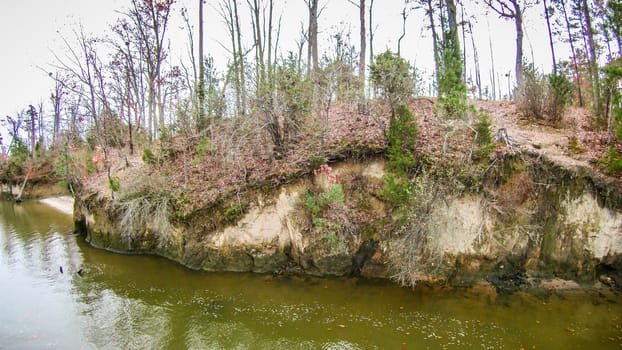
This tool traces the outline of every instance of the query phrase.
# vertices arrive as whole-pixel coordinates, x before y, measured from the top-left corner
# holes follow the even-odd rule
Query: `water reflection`
[[[277,279],[263,275],[241,274],[211,274],[189,270],[166,260],[153,257],[120,255],[92,248],[72,234],[72,224],[69,218],[37,203],[0,203],[0,268],[2,311],[0,315],[0,347],[17,348],[65,348],[142,349],[181,348],[204,349],[470,349],[531,348],[548,349],[619,348],[622,343],[621,298],[616,295],[600,296],[594,293],[537,296],[527,294],[499,297],[486,293],[419,289],[415,291],[376,281],[301,278]]]

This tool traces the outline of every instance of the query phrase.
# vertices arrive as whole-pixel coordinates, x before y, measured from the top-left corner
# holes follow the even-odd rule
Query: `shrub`
[[[405,104],[413,89],[413,82],[410,70],[410,65],[407,61],[387,50],[383,53],[377,56],[375,61],[370,67],[370,79],[375,88],[378,89],[383,98],[388,101],[393,109],[400,105]]]
[[[521,84],[517,87],[516,98],[517,107],[520,113],[525,117],[538,120],[545,120],[550,122],[557,123],[561,120],[567,105],[571,102],[573,90],[572,82],[564,75],[556,74],[552,74],[545,77],[541,75],[533,65],[533,64],[523,66]]]
[[[608,150],[607,156],[600,159],[600,162],[605,165],[606,165],[605,172],[612,175],[622,173],[622,159],[615,146],[611,145]]]
[[[119,177],[115,176],[111,176],[108,178],[109,182],[109,186],[112,192],[119,192],[119,191],[121,188],[120,181]]]
[[[334,183],[328,190],[320,195],[320,204],[323,206],[327,206],[334,203],[343,203],[345,200],[343,189],[342,185],[338,183]]]
[[[240,219],[241,219],[244,213],[244,207],[242,204],[238,203],[238,204],[231,205],[230,207],[226,208],[223,214],[224,218],[229,222],[232,223],[236,222]]]
[[[327,233],[324,237],[324,239],[329,246],[332,252],[336,251],[339,247],[339,238],[336,233],[331,231]]]
[[[546,108],[546,112],[549,121],[556,123],[560,121],[567,106],[571,101],[573,92],[573,83],[564,75],[552,74],[547,77],[547,83]]]
[[[310,211],[313,215],[318,215],[320,211],[320,206],[317,199],[315,195],[312,191],[308,190],[307,190],[304,195],[305,199],[304,204],[306,209]]]
[[[410,172],[416,165],[416,161],[413,155],[418,134],[417,124],[413,114],[405,105],[401,105],[396,110],[394,114],[391,118],[388,135],[388,145],[387,156],[389,159],[388,168],[398,176],[403,176]]]
[[[210,151],[210,142],[209,138],[205,137],[203,137],[200,141],[195,147],[196,154],[192,161],[193,165],[197,165],[201,163],[205,154]]]
[[[467,93],[467,88],[463,78],[463,69],[462,54],[459,47],[458,39],[456,33],[450,32],[445,33],[441,49],[441,59],[438,76],[438,99],[441,114],[449,118],[459,118],[465,114],[467,107],[466,103]]]
[[[532,119],[543,119],[544,115],[544,107],[546,87],[542,76],[534,66],[533,64],[522,65],[520,84],[516,89],[515,98],[517,109],[524,117]]]
[[[493,137],[491,131],[491,119],[487,113],[480,113],[478,122],[475,125],[475,129],[476,133],[475,142],[478,147],[473,155],[479,159],[485,159],[489,158],[494,151],[496,146],[493,141]]]
[[[407,202],[411,194],[410,183],[390,174],[385,177],[386,185],[382,189],[380,194],[381,198],[395,207]]]
[[[155,155],[151,150],[150,148],[146,148],[143,150],[142,159],[144,163],[151,165],[156,165],[157,163],[157,159]]]

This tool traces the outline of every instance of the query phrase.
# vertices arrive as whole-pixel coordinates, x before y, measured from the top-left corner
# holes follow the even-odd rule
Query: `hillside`
[[[212,129],[209,136],[201,137],[193,133],[161,141],[160,146],[152,150],[156,155],[152,165],[144,163],[138,151],[131,157],[126,150],[111,151],[111,176],[120,178],[121,193],[140,191],[146,185],[168,191],[184,198],[184,212],[188,213],[214,203],[225,197],[238,196],[248,188],[275,187],[306,174],[321,164],[347,158],[357,159],[384,153],[386,146],[385,135],[389,120],[388,107],[380,102],[370,104],[369,113],[357,113],[357,105],[335,105],[319,120],[327,126],[307,125],[307,135],[293,141],[287,153],[280,159],[274,157],[270,141],[260,120],[247,118],[243,123],[239,121],[222,123]],[[512,144],[498,142],[496,151],[489,162],[506,154],[528,152],[545,156],[564,165],[587,167],[606,177],[598,160],[606,155],[606,131],[595,131],[591,124],[591,114],[585,109],[573,107],[568,109],[561,123],[555,126],[539,124],[520,117],[512,101],[474,101],[470,103],[479,111],[484,111],[492,118],[491,133],[496,134],[501,129],[505,129]],[[473,120],[445,120],[439,117],[432,98],[419,98],[411,100],[410,107],[416,116],[419,132],[416,148],[419,156],[472,163],[470,156],[473,151]],[[84,180],[86,187],[101,194],[110,193],[108,175],[102,171]]]

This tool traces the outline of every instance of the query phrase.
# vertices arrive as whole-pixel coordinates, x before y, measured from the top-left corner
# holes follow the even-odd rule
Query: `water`
[[[38,203],[13,204],[0,202],[0,349],[339,349],[622,349],[622,298],[615,294],[600,295],[596,292],[539,295],[527,294],[496,296],[480,291],[459,291],[400,288],[387,282],[350,279],[274,278],[264,275],[195,272],[157,257],[125,256],[94,249],[72,233],[72,219]]]

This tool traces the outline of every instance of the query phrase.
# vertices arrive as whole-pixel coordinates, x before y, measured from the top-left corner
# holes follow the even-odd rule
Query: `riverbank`
[[[309,145],[297,144],[277,158],[271,148],[258,149],[256,140],[241,136],[232,124],[206,138],[178,138],[156,150],[126,156],[121,152],[111,152],[110,169],[87,176],[77,193],[74,218],[77,228],[91,245],[117,252],[161,255],[193,269],[211,271],[249,271],[279,275],[356,276],[391,279],[408,287],[420,282],[467,287],[486,281],[502,291],[515,292],[557,278],[588,286],[600,282],[619,288],[622,280],[622,183],[601,171],[596,153],[580,152],[571,140],[575,128],[557,129],[520,120],[512,104],[475,102],[493,124],[483,129],[489,137],[502,135],[498,143],[477,144],[471,125],[449,124],[435,109],[433,100],[414,100],[410,106],[416,115],[418,135],[409,155],[402,159],[387,151],[384,131],[369,115],[355,114],[342,119],[330,113],[326,130],[332,131],[319,146],[313,143],[315,133],[308,136]],[[580,110],[567,114],[565,125],[587,125],[587,115]],[[579,139],[582,145],[589,145],[588,130]],[[235,139],[236,148],[228,147],[231,141],[218,138],[223,135]],[[200,142],[208,142],[211,148],[206,152]],[[389,125],[388,114],[377,114],[386,117],[382,125]],[[366,130],[362,135],[349,131]]]
[[[53,197],[41,199],[39,201],[44,204],[53,208],[67,215],[73,215],[73,211],[74,201],[73,197],[69,196],[61,196],[57,197]]]

